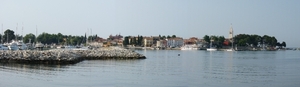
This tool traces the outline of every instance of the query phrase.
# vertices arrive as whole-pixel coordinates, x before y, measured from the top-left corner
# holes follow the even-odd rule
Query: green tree
[[[168,35],[167,38],[168,39],[172,37]]]
[[[241,39],[241,41],[240,39],[237,45],[242,46],[246,46],[247,44],[246,45],[246,40],[245,39]]]
[[[210,37],[207,35],[206,34],[203,38],[205,42],[211,43],[210,42]]]
[[[284,47],[286,47],[286,42],[284,40],[282,43],[283,48]]]
[[[24,44],[25,43],[29,43],[30,40],[31,43],[35,42],[36,38],[36,36],[34,34],[30,33],[28,35],[27,33],[23,39]]]
[[[60,33],[59,33],[57,34],[56,35],[56,40],[57,44],[61,45],[63,41],[63,37],[64,35]]]
[[[282,48],[282,44],[279,42],[277,42],[276,46],[279,46],[277,47]]]
[[[14,38],[15,40],[15,36],[14,31],[13,31],[9,29],[7,29],[4,33],[3,39],[5,43],[6,42],[8,43],[11,42]]]
[[[223,46],[224,40],[225,42],[225,37],[223,36],[219,36],[218,39],[218,47],[222,48]]]
[[[159,35],[159,39],[163,39],[161,35]]]
[[[137,44],[136,37],[132,37],[131,40],[131,45],[136,45]]]
[[[172,38],[176,38],[176,35],[172,35]]]
[[[125,36],[123,42],[123,46],[127,47],[125,46],[129,45],[129,36]]]
[[[166,39],[166,36],[162,36],[162,39]]]
[[[3,36],[4,35],[0,34],[0,40],[2,44],[3,42]]]
[[[139,39],[139,44],[140,42],[139,46],[142,46],[143,44],[143,36],[140,36]]]
[[[259,42],[261,42],[262,38],[262,37],[258,35],[256,35],[252,36],[254,37],[253,45],[256,47],[257,47]]]
[[[271,40],[270,45],[274,47],[276,46],[277,40],[275,37],[271,37]]]

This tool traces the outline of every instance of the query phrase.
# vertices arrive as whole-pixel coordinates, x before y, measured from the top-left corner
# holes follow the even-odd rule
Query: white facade
[[[170,47],[182,47],[184,44],[184,40],[181,38],[175,38],[173,39],[168,39],[167,42],[167,46]]]
[[[162,42],[161,41],[157,41],[156,46],[157,47],[162,47]]]
[[[153,38],[144,38],[144,47],[151,47],[153,43]]]
[[[166,47],[166,41],[164,40],[159,40],[158,42],[157,40],[156,47]]]

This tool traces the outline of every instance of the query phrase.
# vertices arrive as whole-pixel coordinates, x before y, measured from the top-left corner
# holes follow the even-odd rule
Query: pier
[[[86,50],[78,49],[71,49],[73,50],[67,49],[57,49],[41,51],[33,50],[20,50],[14,51],[4,50],[0,51],[0,62],[7,62],[26,63],[34,63],[53,64],[74,64],[80,62],[84,60],[92,60],[111,59],[143,59],[147,58],[143,55],[138,53],[131,50],[126,49],[117,47],[110,47],[108,48],[102,48],[90,50],[84,49]]]

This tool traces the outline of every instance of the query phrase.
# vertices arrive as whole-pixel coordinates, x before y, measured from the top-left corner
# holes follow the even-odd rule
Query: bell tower
[[[231,24],[229,32],[229,39],[232,40],[233,38],[233,31],[232,24]]]

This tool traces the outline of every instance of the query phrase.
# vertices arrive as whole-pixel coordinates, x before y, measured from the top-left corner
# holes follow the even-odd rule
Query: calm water
[[[228,52],[218,51],[214,52],[200,51],[161,50],[139,50],[138,52],[147,56],[147,59],[141,60],[95,60],[85,61],[72,65],[44,65],[6,64],[0,63],[0,87],[36,87],[40,86],[45,87],[103,87],[155,87],[196,87],[230,87],[234,86],[239,87],[300,87],[300,51],[248,51]]]

